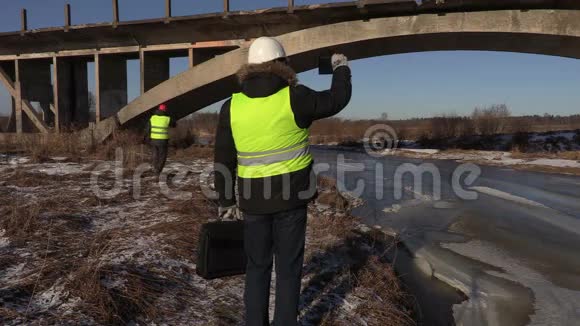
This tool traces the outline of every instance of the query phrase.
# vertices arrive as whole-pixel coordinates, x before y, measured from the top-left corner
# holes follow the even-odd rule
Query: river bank
[[[196,236],[202,223],[214,217],[217,212],[217,206],[202,193],[212,181],[202,176],[212,164],[204,158],[192,159],[192,155],[177,152],[167,169],[175,171],[169,175],[168,186],[175,197],[168,198],[154,177],[146,173],[140,176],[138,189],[134,177],[134,169],[120,171],[121,181],[117,177],[113,161],[63,157],[47,157],[40,162],[19,156],[4,156],[0,162],[0,266],[0,323],[7,325],[28,324],[84,324],[89,325],[138,323],[143,324],[155,323],[201,325],[235,325],[243,323],[243,276],[207,281],[195,275]],[[391,264],[393,239],[363,227],[357,219],[331,205],[314,205],[310,207],[301,309],[301,325],[413,325],[417,319],[414,301],[398,278]],[[96,175],[101,196],[95,194],[93,181]],[[110,193],[118,186],[118,193]]]
[[[509,167],[517,170],[575,175],[580,175],[580,151],[575,151],[556,153],[526,153],[516,152],[494,151],[458,150],[417,149],[416,149],[403,148],[390,151],[383,152],[382,155],[387,156],[395,156],[433,160],[452,160],[458,162],[465,162],[493,166]]]

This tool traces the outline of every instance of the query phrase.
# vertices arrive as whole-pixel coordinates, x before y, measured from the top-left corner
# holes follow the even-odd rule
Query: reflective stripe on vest
[[[169,140],[169,131],[170,117],[168,116],[153,115],[150,120],[151,130],[150,138],[154,140]]]
[[[238,154],[238,176],[244,178],[260,178],[294,172],[308,167],[312,162],[312,157],[309,151],[308,129],[299,128],[296,124],[290,102],[290,95],[289,86],[268,97],[258,98],[250,98],[242,93],[233,94],[230,106],[230,121],[234,140]]]

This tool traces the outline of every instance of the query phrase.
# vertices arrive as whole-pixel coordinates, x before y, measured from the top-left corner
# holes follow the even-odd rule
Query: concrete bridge
[[[8,128],[9,132],[57,132],[73,127],[88,127],[98,139],[102,139],[121,126],[139,126],[159,103],[169,103],[172,116],[180,118],[230,96],[236,85],[234,74],[246,60],[248,42],[261,35],[277,36],[285,46],[296,71],[301,72],[315,68],[319,54],[329,49],[345,53],[352,59],[411,52],[449,50],[482,50],[530,53],[580,58],[580,2],[573,0],[440,0],[417,2],[413,0],[362,1],[304,6],[296,6],[289,0],[287,7],[244,12],[229,12],[229,0],[224,0],[224,11],[220,13],[175,18],[171,14],[171,1],[167,0],[165,17],[151,20],[123,22],[118,21],[117,0],[113,0],[113,23],[70,26],[70,7],[65,7],[65,23],[63,27],[35,30],[27,30],[26,11],[22,13],[22,29],[18,32],[0,34],[0,80],[13,98],[12,115]],[[127,59],[139,59],[141,67],[141,96],[128,104],[126,65]],[[87,74],[87,62],[95,62],[96,116],[94,122],[90,119]],[[189,57],[190,69],[169,79],[169,61],[170,57]],[[38,102],[39,112],[30,102]]]

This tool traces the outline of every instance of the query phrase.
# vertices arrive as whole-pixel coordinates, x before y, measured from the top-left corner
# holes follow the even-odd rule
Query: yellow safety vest
[[[169,140],[169,130],[170,118],[169,116],[153,115],[150,119],[151,131],[150,138],[153,140]]]
[[[238,176],[242,178],[261,178],[289,173],[306,168],[312,163],[312,157],[309,151],[309,130],[297,126],[290,102],[290,88],[286,87],[275,94],[261,98],[251,98],[242,93],[237,93],[232,96],[230,107],[230,122],[237,153],[238,166],[237,171]]]

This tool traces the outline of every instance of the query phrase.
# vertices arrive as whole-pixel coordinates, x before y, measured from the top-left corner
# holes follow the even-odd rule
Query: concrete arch
[[[442,15],[428,14],[413,16],[379,18],[368,21],[353,21],[321,26],[281,35],[277,38],[284,44],[294,68],[299,72],[316,68],[318,55],[326,49],[343,52],[352,60],[390,54],[446,50],[486,50],[541,54],[576,58],[580,58],[580,10],[532,10],[528,11],[504,10],[494,11],[451,13]],[[177,109],[173,112],[180,118],[230,96],[236,86],[235,73],[246,60],[247,48],[243,47],[210,60],[178,75],[150,90],[119,111],[116,116],[100,123],[97,129],[98,138],[106,137],[117,125],[126,125],[145,117],[151,109],[164,102]]]

